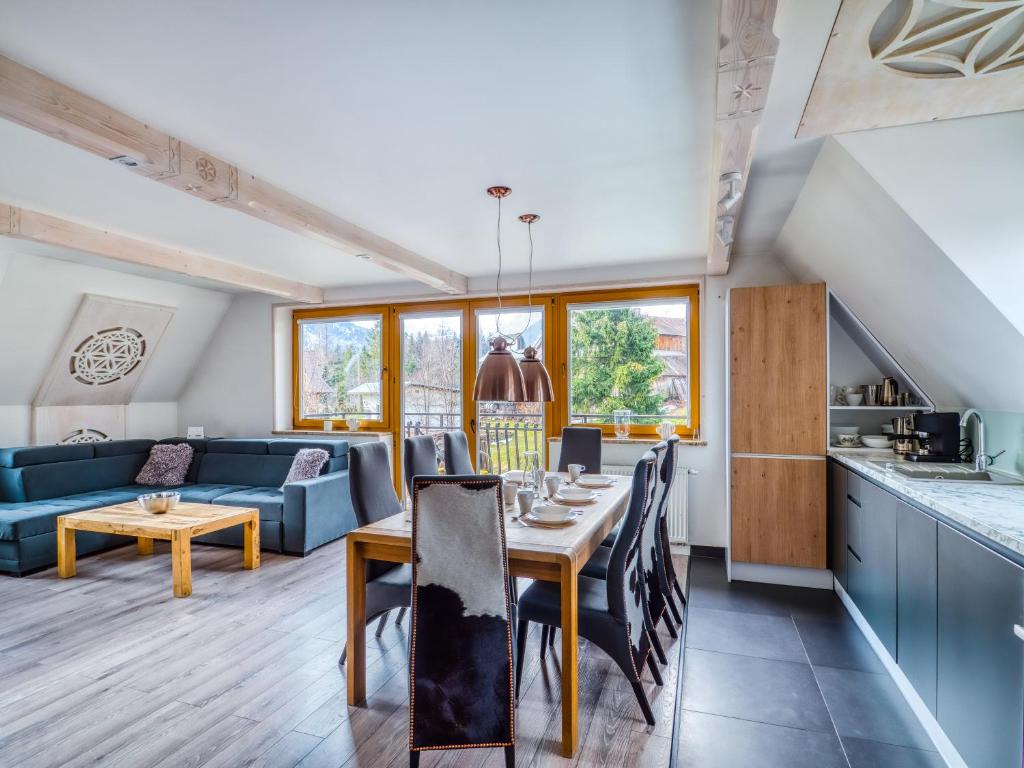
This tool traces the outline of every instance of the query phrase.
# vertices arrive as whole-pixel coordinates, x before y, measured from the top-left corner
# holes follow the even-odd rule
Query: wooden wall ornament
[[[720,50],[718,59],[715,140],[712,168],[711,220],[707,266],[707,274],[720,275],[728,271],[733,232],[739,217],[757,131],[766,102],[779,42],[772,30],[778,0],[722,0],[719,21]]]
[[[1024,0],[843,0],[797,133],[799,138],[1024,109]]]

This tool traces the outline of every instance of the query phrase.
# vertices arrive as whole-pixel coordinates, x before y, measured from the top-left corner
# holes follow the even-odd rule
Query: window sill
[[[656,437],[632,437],[625,439],[620,439],[612,437],[602,437],[602,443],[607,444],[628,445],[632,444],[653,445],[661,441],[661,439]],[[707,447],[708,443],[706,440],[698,440],[683,438],[677,444],[684,446]],[[547,443],[561,443],[561,437],[549,437]]]

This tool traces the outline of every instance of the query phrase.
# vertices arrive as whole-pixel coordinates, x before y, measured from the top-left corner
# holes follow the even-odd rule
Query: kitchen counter
[[[907,461],[888,451],[878,451],[830,449],[828,454],[846,466],[875,481],[882,486],[946,517],[952,521],[1002,546],[1024,558],[1024,484],[1008,484],[996,482],[932,482],[907,479],[892,472],[887,472],[867,462],[900,462]],[[1006,478],[1012,483],[1014,478]]]

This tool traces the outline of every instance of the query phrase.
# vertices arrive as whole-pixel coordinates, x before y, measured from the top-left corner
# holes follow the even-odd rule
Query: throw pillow
[[[136,484],[151,486],[174,486],[183,484],[192,460],[194,451],[192,447],[184,442],[180,444],[157,444],[151,448],[149,457],[136,478]]]
[[[284,483],[286,485],[293,482],[315,478],[320,474],[322,468],[329,461],[329,455],[327,451],[317,448],[310,449],[300,449],[296,454]]]

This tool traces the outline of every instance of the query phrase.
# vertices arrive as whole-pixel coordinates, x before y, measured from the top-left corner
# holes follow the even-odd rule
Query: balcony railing
[[[501,473],[511,469],[523,469],[526,451],[538,451],[543,465],[545,451],[542,416],[517,414],[488,414],[481,417],[477,427],[479,439],[477,459],[478,471],[488,473]],[[405,413],[403,436],[431,435],[441,455],[443,442],[442,434],[447,431],[462,429],[462,414],[443,414]]]

